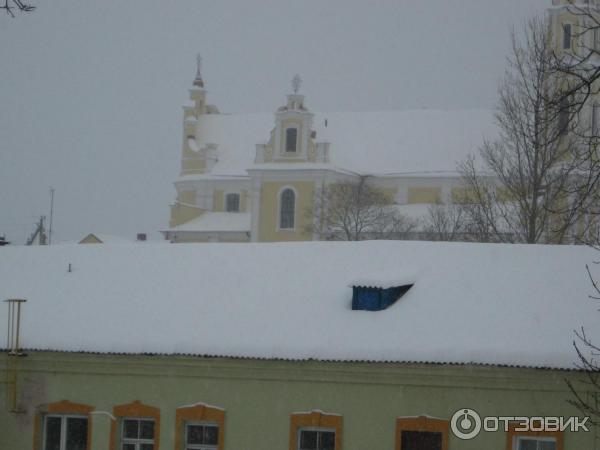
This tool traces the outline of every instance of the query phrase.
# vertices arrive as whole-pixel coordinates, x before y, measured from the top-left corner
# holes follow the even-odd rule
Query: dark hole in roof
[[[379,311],[386,309],[392,305],[408,291],[414,284],[406,284],[408,285],[396,286],[387,288],[383,288],[368,286],[352,286],[353,290],[352,305],[352,310]]]

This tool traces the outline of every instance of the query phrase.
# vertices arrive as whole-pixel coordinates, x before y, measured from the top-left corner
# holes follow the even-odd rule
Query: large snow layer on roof
[[[600,329],[598,304],[587,297],[592,289],[584,266],[599,256],[597,252],[581,246],[540,246],[374,241],[357,243],[206,244],[30,247],[7,246],[0,248],[0,289],[2,298],[27,298],[22,313],[22,346],[28,348],[76,351],[184,353],[221,356],[302,359],[475,363],[571,368],[577,359],[572,346],[573,331],[583,325],[591,335]],[[351,310],[351,283],[357,279],[376,280],[383,273],[388,284],[395,271],[401,283],[409,276],[416,284],[388,310],[377,312]],[[0,335],[6,335],[6,308],[0,314]]]
[[[457,162],[464,159],[469,153],[475,153],[485,138],[494,138],[497,134],[492,111],[476,109],[458,110],[436,110],[421,109],[415,110],[369,112],[348,112],[314,113],[313,128],[317,133],[316,140],[330,142],[331,165],[362,173],[388,174],[393,173],[444,173],[455,170]],[[216,114],[199,116],[197,138],[201,146],[208,143],[218,143],[218,161],[212,169],[213,174],[241,175],[254,164],[255,144],[267,143],[276,118],[273,114]]]

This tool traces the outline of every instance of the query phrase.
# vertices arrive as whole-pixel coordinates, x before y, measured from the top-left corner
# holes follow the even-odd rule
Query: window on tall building
[[[148,419],[124,418],[122,421],[122,429],[121,450],[154,450],[155,423],[154,420]]]
[[[563,98],[560,102],[559,106],[558,117],[558,124],[559,134],[565,134],[568,129],[570,117],[569,116],[570,111],[569,104],[569,99]]]
[[[572,33],[571,28],[571,24],[563,24],[563,49],[571,49]]]
[[[300,429],[298,437],[298,450],[335,450],[335,430],[314,428],[315,429]]]
[[[592,108],[591,127],[592,135],[597,137],[600,129],[599,127],[600,113],[600,104],[596,103],[594,103]]]
[[[295,223],[295,194],[293,190],[288,188],[281,192],[280,197],[279,220],[279,229],[294,229]]]
[[[597,51],[600,51],[600,27],[594,27],[593,32],[593,43],[592,48]]]
[[[226,202],[225,208],[226,212],[239,212],[240,210],[240,194],[236,193],[230,193],[226,195]]]
[[[43,430],[43,450],[87,450],[88,426],[88,418],[84,416],[52,415],[47,415],[44,417]]]
[[[286,134],[285,151],[288,152],[296,152],[297,146],[297,129],[295,128],[287,128],[286,130]]]

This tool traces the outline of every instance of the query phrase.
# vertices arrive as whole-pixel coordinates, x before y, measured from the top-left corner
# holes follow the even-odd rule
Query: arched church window
[[[287,128],[286,131],[286,136],[285,151],[288,152],[296,152],[297,144],[297,129],[295,128]]]
[[[295,194],[293,190],[288,188],[283,190],[280,196],[279,223],[279,229],[293,229],[295,224]]]
[[[240,195],[237,193],[230,193],[226,195],[226,209],[225,207],[226,212],[239,212],[240,210]]]

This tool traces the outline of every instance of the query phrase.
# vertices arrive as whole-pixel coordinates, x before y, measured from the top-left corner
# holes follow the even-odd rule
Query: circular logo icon
[[[451,428],[454,435],[463,440],[468,440],[472,439],[478,435],[481,429],[481,419],[478,413],[472,409],[464,408],[456,411],[451,418]]]

